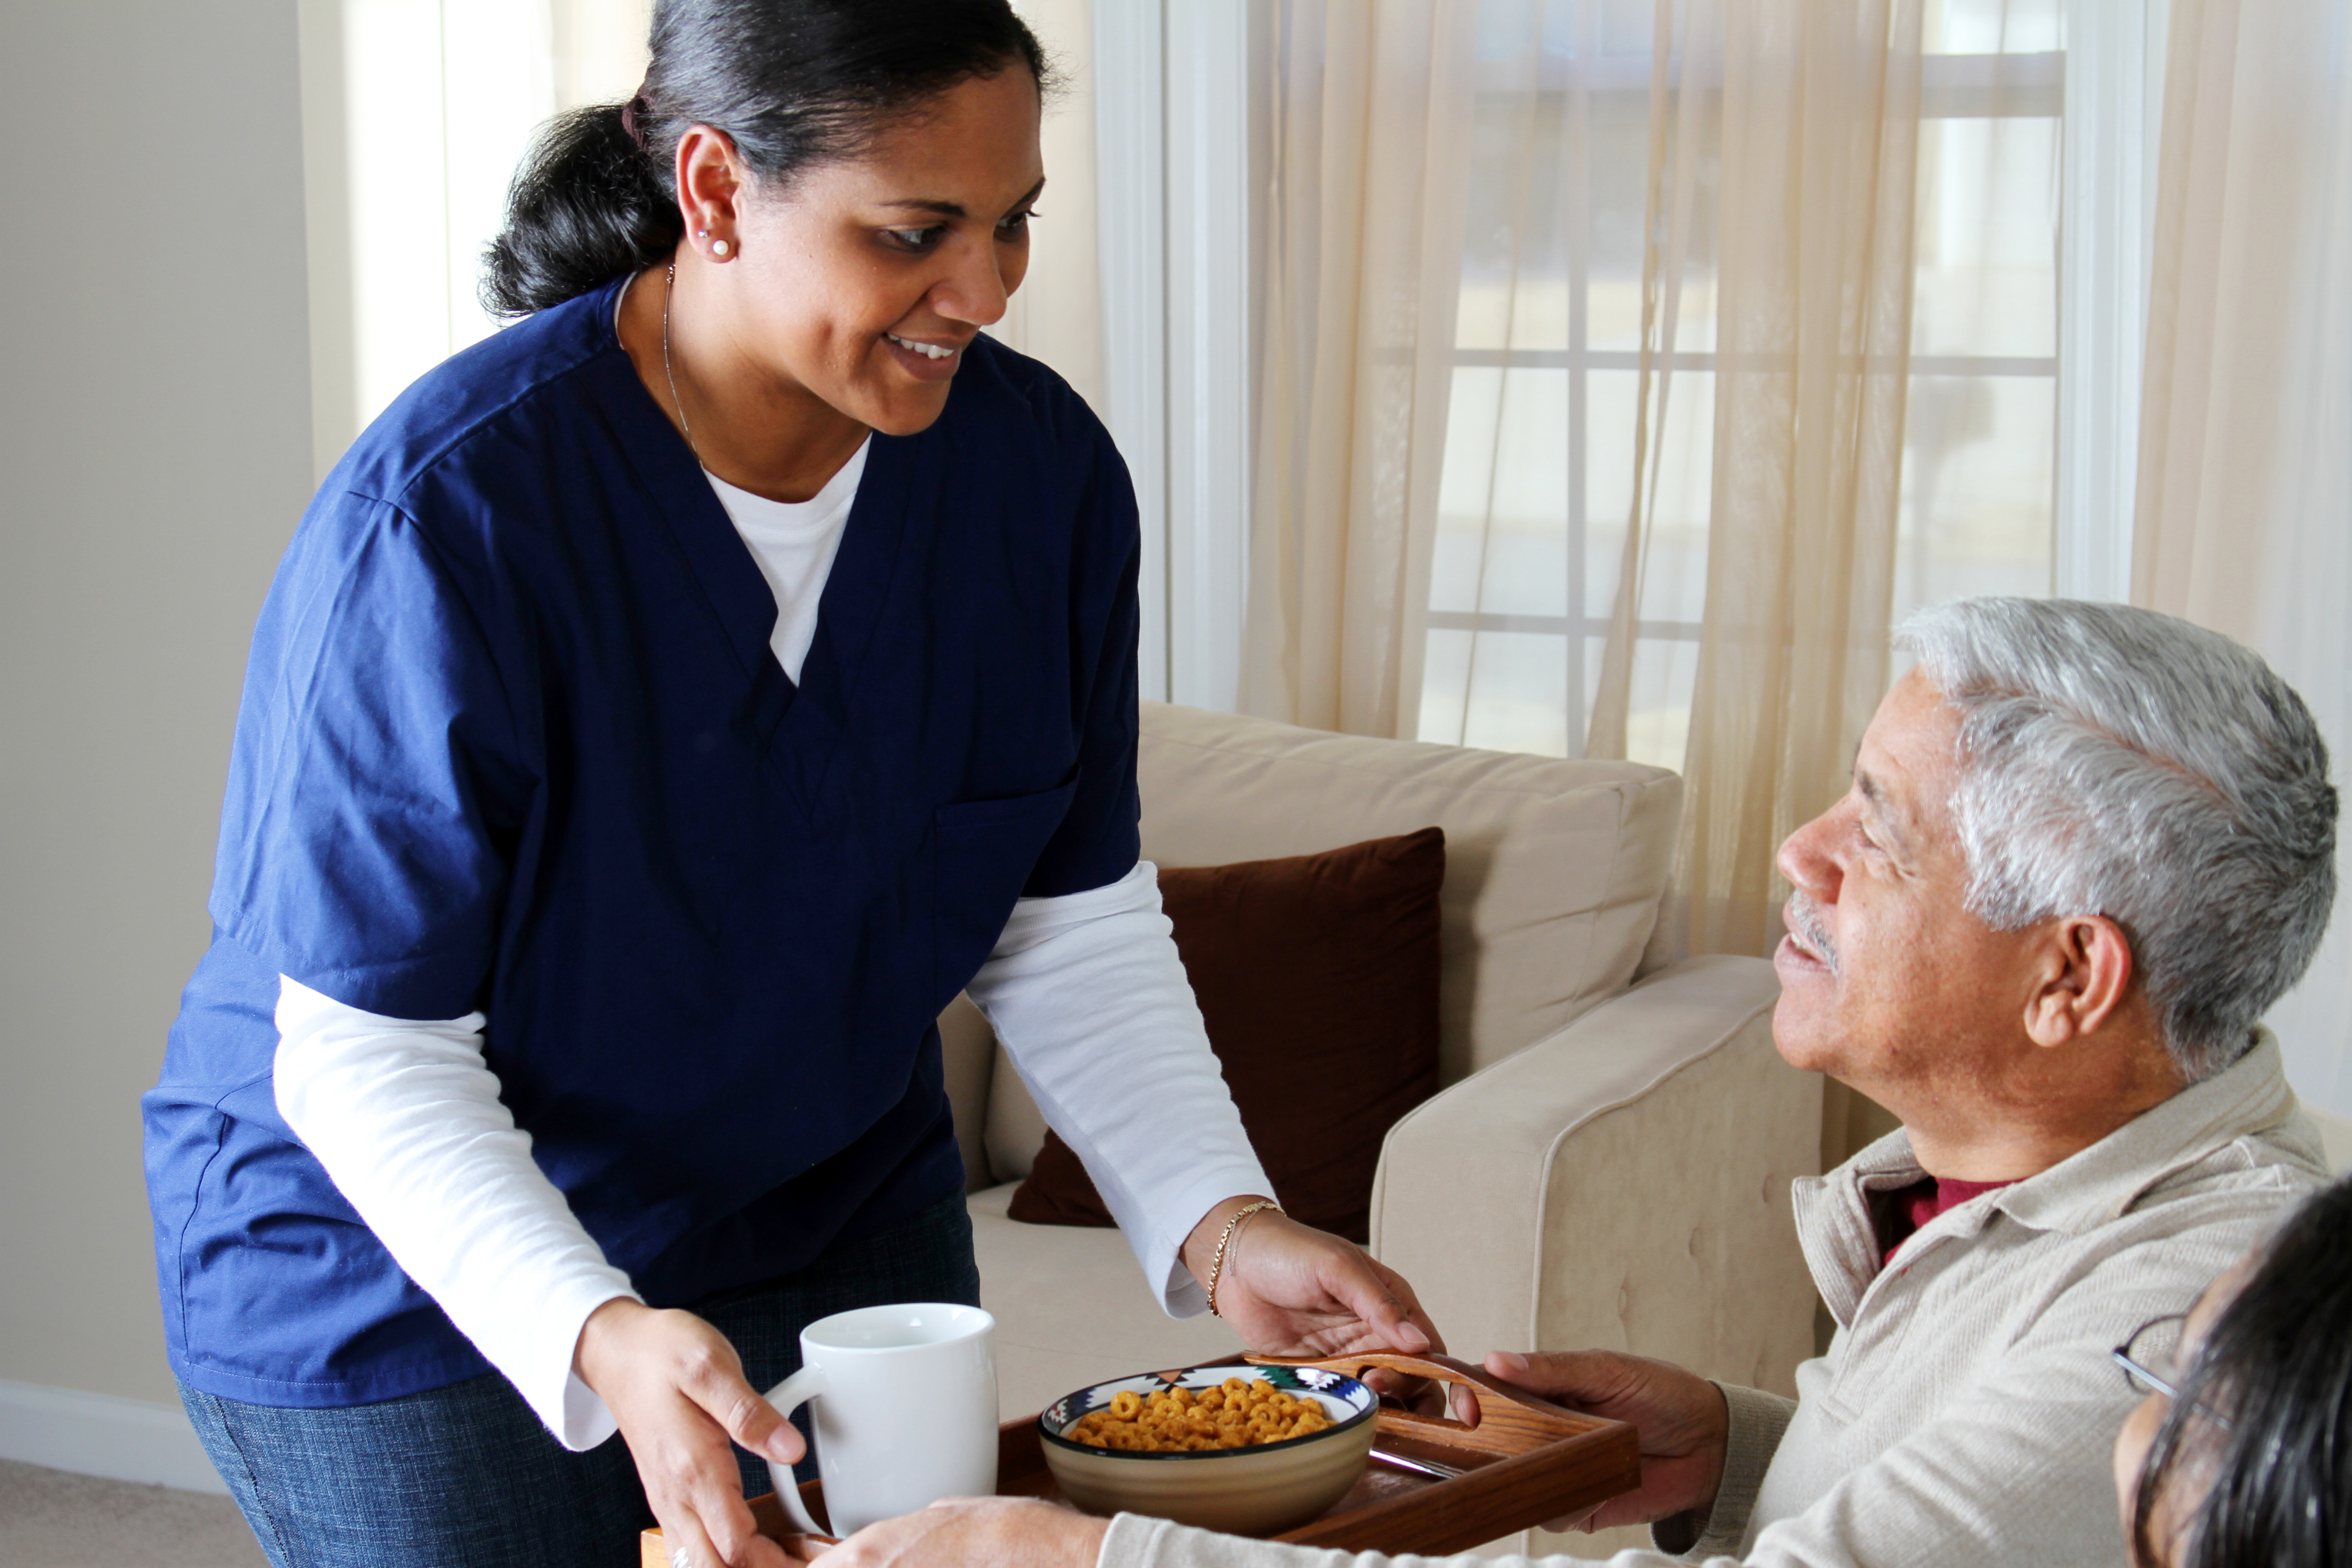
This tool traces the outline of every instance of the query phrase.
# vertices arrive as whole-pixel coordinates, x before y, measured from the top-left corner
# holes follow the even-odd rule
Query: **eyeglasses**
[[[2156,1393],[2176,1401],[2179,1396],[2174,1354],[2187,1312],[2164,1315],[2141,1325],[2111,1353],[2136,1394]]]
[[[2134,1392],[2143,1394],[2154,1393],[2179,1403],[2183,1398],[2178,1385],[2183,1379],[2175,1359],[2180,1333],[2188,1313],[2167,1314],[2144,1323],[2111,1352]],[[2231,1422],[2201,1400],[2194,1407],[2225,1431],[2231,1429]]]

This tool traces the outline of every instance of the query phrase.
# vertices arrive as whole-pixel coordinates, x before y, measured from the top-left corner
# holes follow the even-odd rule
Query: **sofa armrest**
[[[1490,1349],[1617,1349],[1665,1359],[1718,1379],[1792,1394],[1794,1366],[1811,1353],[1815,1293],[1795,1238],[1790,1183],[1818,1167],[1822,1080],[1781,1062],[1769,1034],[1778,978],[1762,960],[1710,954],[1669,966],[1533,1046],[1470,1077],[1413,1110],[1388,1134],[1373,1198],[1373,1250],[1411,1281],[1455,1353],[1475,1359]]]

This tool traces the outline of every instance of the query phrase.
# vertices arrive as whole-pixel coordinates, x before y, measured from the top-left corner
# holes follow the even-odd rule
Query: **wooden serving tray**
[[[1549,1520],[1580,1512],[1638,1487],[1641,1474],[1635,1430],[1628,1425],[1565,1410],[1503,1384],[1475,1366],[1448,1356],[1370,1352],[1313,1361],[1248,1356],[1253,1363],[1315,1366],[1356,1377],[1373,1368],[1471,1387],[1482,1417],[1477,1427],[1387,1406],[1379,1412],[1373,1458],[1351,1490],[1322,1516],[1272,1539],[1310,1546],[1435,1556],[1456,1552]],[[1036,1418],[1033,1416],[1000,1426],[999,1494],[1062,1500],[1045,1458]],[[832,1537],[803,1537],[772,1493],[751,1500],[758,1529],[798,1558]],[[643,1568],[670,1568],[660,1531],[642,1534]],[[821,1482],[810,1481],[800,1489],[814,1518],[824,1519]],[[1406,1468],[1418,1464],[1441,1474]]]

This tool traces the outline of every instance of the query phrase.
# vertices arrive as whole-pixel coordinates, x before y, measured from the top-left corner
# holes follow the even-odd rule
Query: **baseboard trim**
[[[0,1458],[81,1474],[216,1494],[227,1492],[184,1411],[178,1407],[88,1392],[0,1380]]]

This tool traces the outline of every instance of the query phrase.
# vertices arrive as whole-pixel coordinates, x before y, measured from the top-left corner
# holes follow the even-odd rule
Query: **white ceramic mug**
[[[978,1308],[940,1302],[869,1307],[829,1316],[807,1326],[800,1335],[803,1369],[768,1393],[768,1400],[785,1415],[811,1400],[816,1455],[833,1534],[844,1538],[868,1524],[914,1511],[945,1497],[989,1495],[995,1491],[998,1446],[997,1399],[991,1314]],[[805,1510],[790,1467],[770,1463],[778,1497],[800,1530],[824,1534]]]

